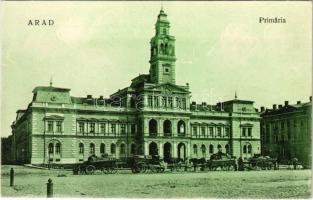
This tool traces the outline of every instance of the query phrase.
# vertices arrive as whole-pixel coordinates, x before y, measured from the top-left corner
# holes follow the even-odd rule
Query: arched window
[[[165,44],[165,50],[164,51],[166,52],[164,52],[167,56],[168,52],[168,44]]]
[[[79,143],[79,154],[84,154],[84,144],[83,143]]]
[[[105,154],[105,144],[103,143],[101,143],[100,148],[100,154]]]
[[[169,136],[171,135],[172,131],[171,121],[169,120],[165,120],[163,124],[163,129],[164,135]]]
[[[195,143],[193,146],[193,153],[196,154],[197,154],[197,145]]]
[[[115,154],[116,152],[116,145],[112,143],[111,146],[111,154]]]
[[[155,142],[151,142],[149,145],[149,155],[158,155],[158,147],[156,143]]]
[[[54,150],[54,146],[53,143],[49,143],[48,148],[48,150],[49,154],[53,154]]]
[[[177,125],[177,132],[180,134],[185,134],[185,122],[182,120],[180,120]]]
[[[95,144],[94,143],[90,143],[90,154],[94,154],[95,152]]]
[[[209,153],[212,154],[214,153],[214,146],[211,144],[210,143],[209,149]]]
[[[60,143],[56,143],[56,147],[55,145],[56,150],[56,154],[60,154],[61,152],[61,144]]]
[[[163,54],[164,52],[164,47],[163,43],[161,43],[160,48],[160,54]]]
[[[133,154],[136,154],[136,145],[135,144],[131,144],[131,152],[129,153]]]
[[[243,153],[247,153],[247,146],[245,144],[243,147]]]
[[[222,152],[222,147],[219,143],[217,147],[218,151],[218,152]]]
[[[252,147],[249,143],[248,148],[248,153],[250,153],[251,155],[252,151]]]
[[[126,148],[124,143],[123,142],[120,146],[120,154],[125,154],[125,152]]]
[[[225,150],[228,155],[230,152],[229,145],[227,143],[225,146]]]
[[[150,136],[152,134],[157,134],[157,121],[155,119],[151,119],[149,122],[149,132]]]
[[[201,145],[201,150],[202,154],[206,154],[206,148],[204,144]]]

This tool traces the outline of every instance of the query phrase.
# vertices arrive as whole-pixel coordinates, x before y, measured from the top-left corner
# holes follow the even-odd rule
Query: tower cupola
[[[156,22],[155,27],[155,36],[151,39],[150,44],[151,48],[150,63],[150,78],[151,82],[156,83],[164,83],[169,82],[175,84],[175,60],[176,62],[175,53],[175,38],[169,34],[170,27],[170,23],[167,18],[167,14],[161,9]]]

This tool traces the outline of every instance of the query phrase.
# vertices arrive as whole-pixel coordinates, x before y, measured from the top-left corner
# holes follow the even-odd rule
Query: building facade
[[[290,160],[296,158],[306,167],[311,167],[311,133],[312,129],[311,125],[312,121],[311,115],[312,103],[312,97],[310,97],[310,102],[302,103],[299,101],[295,104],[290,105],[288,101],[285,101],[284,105],[278,105],[274,104],[272,108],[270,109],[261,108],[261,115],[262,119],[261,121],[262,153],[265,155],[269,155],[273,157],[276,157],[282,162]]]
[[[129,157],[135,154],[148,155],[153,155],[157,154],[166,161],[172,158],[188,159],[193,158],[208,158],[214,153],[220,151],[239,157],[247,158],[255,154],[260,154],[260,115],[253,106],[253,101],[241,100],[236,98],[232,100],[210,105],[203,103],[190,102],[191,93],[188,85],[176,85],[175,63],[176,59],[175,50],[175,38],[170,35],[170,24],[165,13],[161,9],[155,25],[155,35],[150,42],[151,47],[150,66],[149,74],[142,74],[132,80],[130,86],[120,90],[106,98],[102,96],[96,98],[89,95],[85,97],[70,97],[70,89],[58,88],[52,86],[36,87],[33,91],[33,99],[26,110],[19,110],[15,121],[12,125],[12,149],[15,161],[34,164],[47,163],[73,163],[85,161],[92,154],[99,156],[105,154],[121,159]]]

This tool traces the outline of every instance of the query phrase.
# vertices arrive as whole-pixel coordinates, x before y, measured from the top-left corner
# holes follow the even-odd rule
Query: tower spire
[[[235,99],[237,99],[237,91],[235,91]]]

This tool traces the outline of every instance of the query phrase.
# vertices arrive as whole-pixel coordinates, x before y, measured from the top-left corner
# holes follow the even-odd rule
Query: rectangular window
[[[193,135],[196,136],[197,136],[197,126],[193,126]]]
[[[49,132],[53,132],[53,121],[48,121],[47,124],[47,131]]]
[[[210,135],[212,138],[214,134],[214,130],[213,127],[209,127]]]
[[[105,123],[101,123],[100,126],[100,133],[103,133],[104,135],[105,131]]]
[[[121,124],[121,135],[125,135],[126,133],[126,124]]]
[[[248,128],[248,136],[251,137],[252,135],[252,128]]]
[[[225,136],[228,137],[229,135],[229,129],[230,131],[229,127],[225,127]]]
[[[242,136],[245,137],[246,137],[246,128],[242,128]]]
[[[203,126],[202,128],[201,126],[201,131],[202,137],[205,137],[205,128],[207,128]]]
[[[152,96],[148,96],[148,106],[151,107],[153,106],[153,101]]]
[[[89,126],[89,132],[91,133],[95,133],[95,123],[90,123]]]
[[[116,124],[111,124],[111,132],[112,134],[116,134]]]
[[[173,98],[172,97],[168,97],[168,104],[170,108],[173,108]]]
[[[284,122],[281,122],[281,129],[284,129]]]
[[[182,107],[181,105],[182,109],[186,109],[186,100],[187,99],[183,98],[181,100]]]
[[[84,133],[84,122],[79,122],[79,133]]]
[[[159,107],[159,100],[158,96],[154,96],[154,107]]]
[[[60,133],[62,132],[62,121],[57,121],[56,124],[57,132]]]
[[[217,127],[217,136],[220,137],[221,137],[221,127]]]
[[[136,126],[137,125],[133,124],[131,126],[131,134],[134,135],[135,135],[136,131]]]
[[[163,96],[162,99],[162,105],[163,107],[167,107],[167,97]]]

